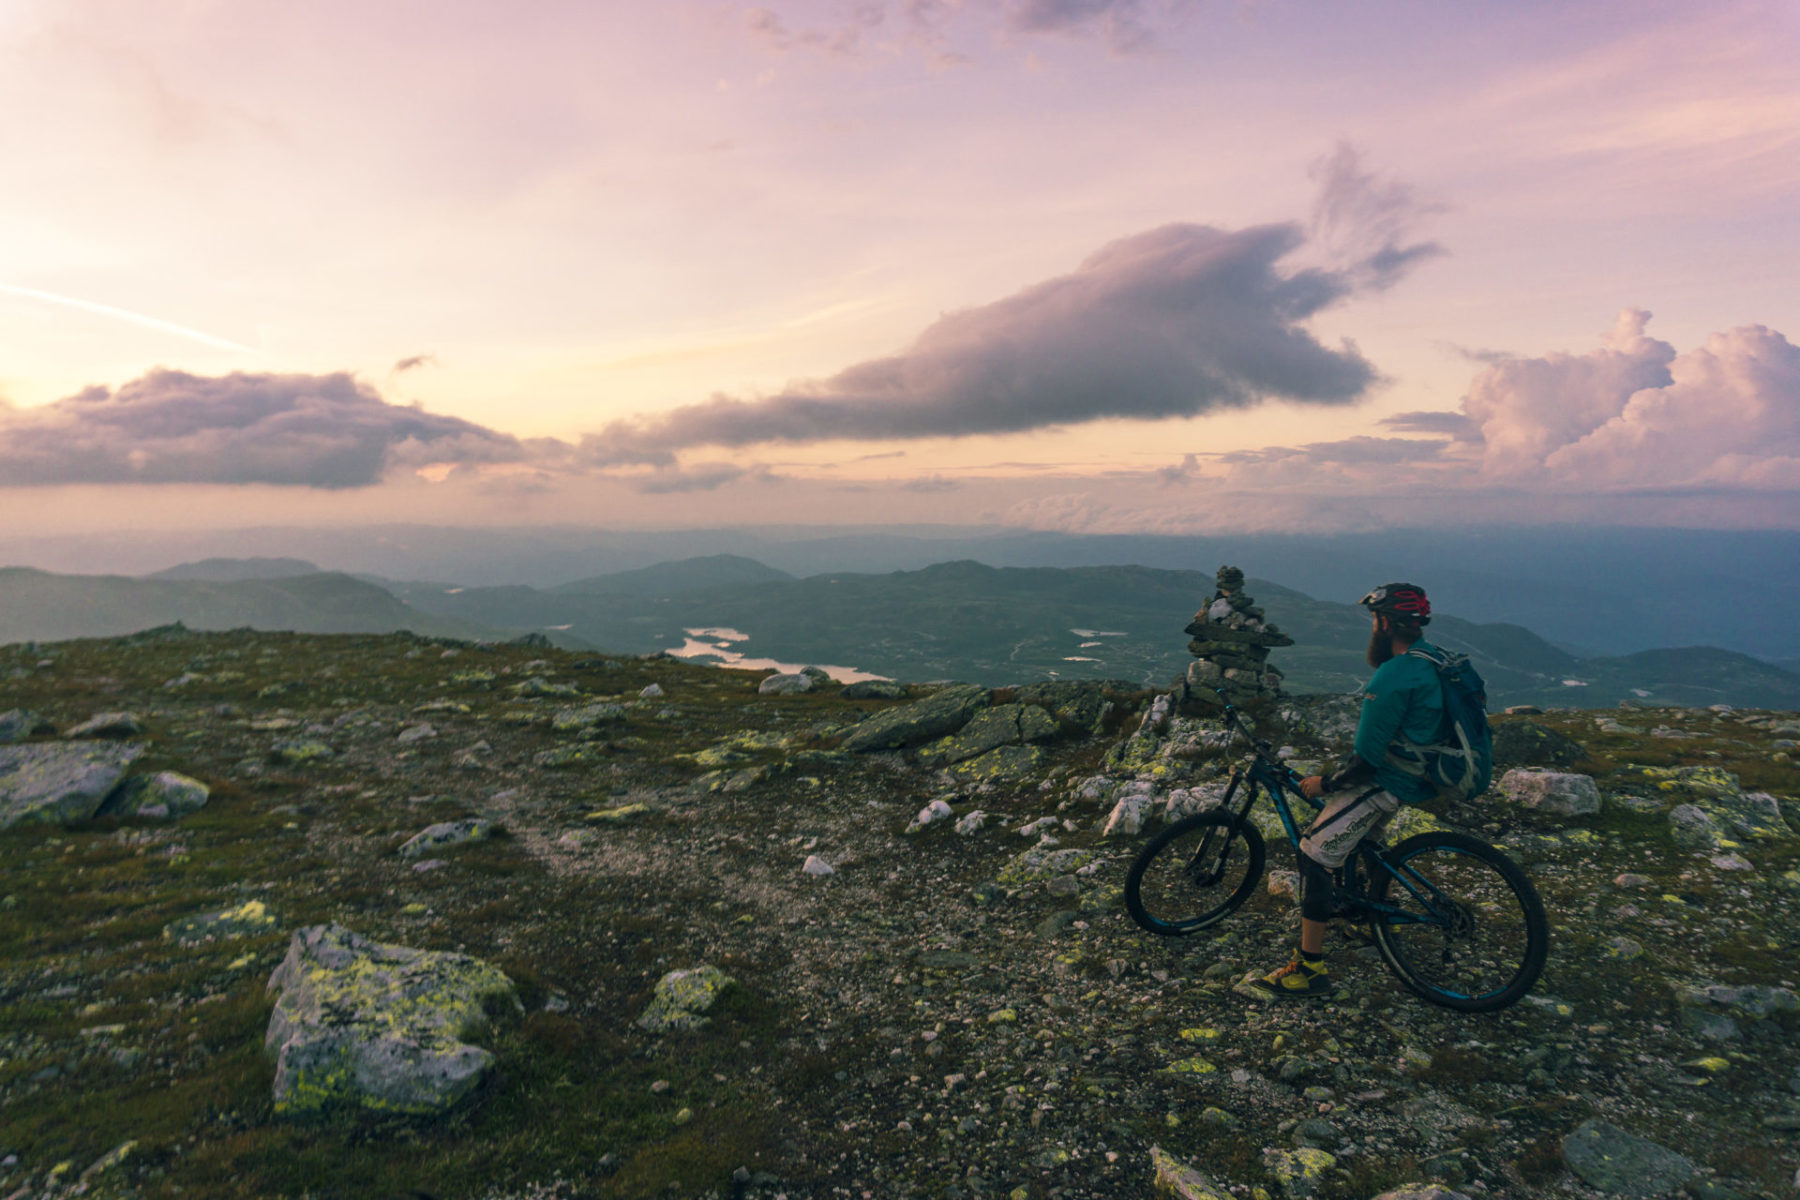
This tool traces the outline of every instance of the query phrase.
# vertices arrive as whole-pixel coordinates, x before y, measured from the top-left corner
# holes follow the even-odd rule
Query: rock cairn
[[[1281,671],[1266,662],[1270,649],[1293,645],[1293,639],[1264,621],[1264,612],[1243,589],[1244,573],[1237,567],[1221,566],[1216,575],[1217,590],[1195,615],[1185,631],[1193,638],[1187,646],[1196,659],[1186,670],[1186,680],[1193,694],[1203,701],[1215,699],[1215,692],[1222,692],[1232,704],[1280,696]]]

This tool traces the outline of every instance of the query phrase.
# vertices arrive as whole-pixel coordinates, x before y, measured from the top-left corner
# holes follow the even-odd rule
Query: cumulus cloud
[[[1644,331],[1651,314],[1641,309],[1625,309],[1603,341],[1602,350],[1576,355],[1557,353],[1535,358],[1504,358],[1478,373],[1462,403],[1463,412],[1480,426],[1485,444],[1483,471],[1491,476],[1515,476],[1541,470],[1549,454],[1586,436],[1622,411],[1628,399],[1641,389],[1667,386],[1675,350],[1669,344],[1647,337]]]
[[[1463,402],[1463,413],[1479,426],[1483,444],[1482,472],[1491,479],[1541,479],[1566,488],[1800,487],[1800,350],[1774,329],[1754,325],[1712,335],[1702,348],[1683,353],[1645,333],[1650,313],[1631,307],[1623,311],[1597,351],[1499,359],[1477,376]]]
[[[1800,348],[1764,326],[1750,326],[1712,335],[1701,349],[1678,355],[1667,366],[1667,382],[1633,391],[1618,412],[1584,436],[1549,453],[1545,465],[1556,474],[1588,480],[1638,484],[1707,484],[1800,487]]]
[[[827,379],[799,382],[773,395],[751,399],[721,396],[639,421],[617,422],[584,440],[584,450],[596,464],[665,463],[686,447],[838,439],[898,439],[1022,432],[1112,418],[1167,419],[1251,406],[1272,399],[1327,405],[1351,403],[1362,397],[1378,375],[1352,344],[1328,348],[1302,326],[1308,317],[1374,283],[1384,287],[1404,265],[1375,266],[1366,258],[1336,269],[1287,269],[1279,263],[1305,241],[1300,227],[1286,222],[1233,231],[1195,224],[1172,224],[1113,242],[1065,274],[995,302],[942,317],[899,354],[854,365]],[[1391,257],[1392,241],[1384,237],[1374,252]]]
[[[213,379],[160,368],[115,390],[97,386],[45,406],[0,412],[0,487],[82,483],[176,483],[269,484],[331,489],[355,488],[376,483],[391,469],[444,463],[474,464],[519,462],[553,453],[557,443],[529,443],[463,420],[384,402],[374,391],[343,372],[324,375],[234,373]]]

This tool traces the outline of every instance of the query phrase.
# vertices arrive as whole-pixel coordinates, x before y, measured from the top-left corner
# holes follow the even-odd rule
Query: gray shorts
[[[1315,861],[1334,870],[1343,866],[1357,845],[1367,837],[1379,834],[1400,806],[1400,802],[1385,790],[1364,786],[1337,791],[1324,797],[1325,807],[1306,830],[1300,844],[1302,852]]]

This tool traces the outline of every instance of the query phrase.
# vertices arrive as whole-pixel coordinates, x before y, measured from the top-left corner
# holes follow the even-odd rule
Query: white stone
[[[1154,791],[1128,791],[1120,796],[1102,829],[1103,836],[1127,836],[1139,834],[1154,803]]]
[[[835,869],[828,863],[817,855],[809,855],[804,862],[802,868],[804,873],[814,876],[829,876],[836,873]]]
[[[980,831],[985,825],[987,814],[982,810],[977,809],[967,814],[958,820],[954,827],[956,833],[966,836]]]
[[[815,687],[815,680],[813,676],[803,673],[775,674],[766,678],[759,684],[758,691],[760,695],[789,695],[810,692]]]
[[[664,689],[658,683],[651,683],[639,691],[639,697],[647,699],[659,698],[665,695]]]
[[[1564,816],[1595,814],[1601,812],[1601,798],[1593,778],[1584,774],[1551,771],[1528,768],[1518,768],[1507,772],[1500,782],[1500,790],[1509,800],[1528,808]]]

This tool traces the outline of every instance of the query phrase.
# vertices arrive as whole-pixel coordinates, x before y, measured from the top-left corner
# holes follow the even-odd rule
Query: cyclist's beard
[[[1366,655],[1366,661],[1370,667],[1377,668],[1394,657],[1392,634],[1378,629],[1372,632]]]

